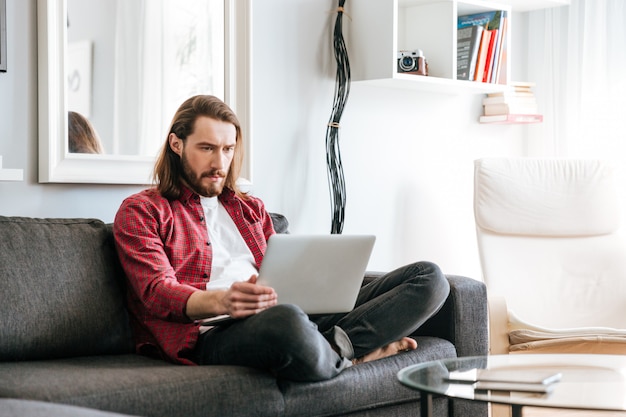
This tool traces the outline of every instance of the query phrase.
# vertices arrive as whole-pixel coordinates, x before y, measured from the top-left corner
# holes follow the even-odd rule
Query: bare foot
[[[365,356],[353,360],[353,364],[358,364],[380,359],[397,354],[398,353],[406,351],[415,350],[417,347],[417,341],[409,337],[405,337],[400,340],[391,343],[365,355]]]

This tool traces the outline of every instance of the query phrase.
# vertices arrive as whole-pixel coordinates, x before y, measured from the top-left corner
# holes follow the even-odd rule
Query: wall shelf
[[[512,11],[524,11],[568,5],[570,0],[362,0],[354,3],[348,12],[351,17],[351,23],[347,38],[350,46],[352,81],[377,86],[449,94],[480,94],[503,91],[509,87],[503,84],[483,83],[456,79],[457,25],[458,16],[494,10],[504,10],[508,11],[509,25],[506,42],[508,51],[506,65],[502,70],[506,74],[505,79],[510,81],[511,55],[512,55],[510,38],[512,22]],[[414,50],[421,49],[426,57],[429,67],[429,76],[421,76],[409,74],[397,73],[397,51],[402,50]]]
[[[514,12],[526,12],[536,10],[565,6],[569,6],[571,1],[569,0],[491,0],[497,3],[501,3],[506,4],[510,6]]]
[[[484,94],[503,91],[510,87],[502,85],[460,80],[455,80],[431,76],[423,76],[407,74],[399,74],[395,73],[391,78],[386,78],[357,81],[363,84],[373,86],[396,89],[411,90],[450,95],[475,94]]]

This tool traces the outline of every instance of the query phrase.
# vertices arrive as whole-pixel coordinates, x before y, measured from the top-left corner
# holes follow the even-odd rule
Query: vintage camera
[[[397,72],[402,73],[409,73],[423,75],[427,75],[427,65],[426,60],[421,50],[417,49],[412,51],[399,51],[397,57]]]

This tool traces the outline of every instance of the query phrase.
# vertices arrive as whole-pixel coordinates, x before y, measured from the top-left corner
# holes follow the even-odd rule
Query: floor
[[[598,412],[574,410],[554,409],[548,408],[524,407],[522,411],[522,416],[525,417],[626,417],[626,412],[621,412],[599,411]]]

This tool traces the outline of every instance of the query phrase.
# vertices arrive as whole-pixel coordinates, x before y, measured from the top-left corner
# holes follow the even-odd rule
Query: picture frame
[[[6,18],[6,0],[0,0],[0,72],[7,72],[7,41]]]

